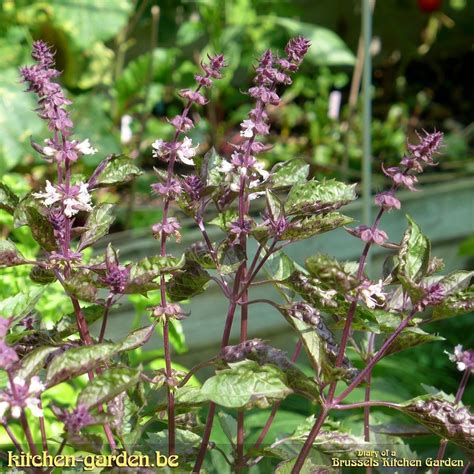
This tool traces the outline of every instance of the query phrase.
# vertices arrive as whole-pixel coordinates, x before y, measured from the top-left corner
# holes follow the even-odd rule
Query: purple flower
[[[105,284],[110,287],[112,293],[117,294],[122,294],[127,286],[130,272],[129,268],[120,265],[119,262],[117,253],[110,245],[106,252],[105,264],[106,268],[106,275],[100,279]]]
[[[168,303],[164,306],[160,305],[152,308],[153,316],[158,319],[163,319],[170,318],[180,320],[184,319],[187,315],[179,304],[173,303]]]
[[[182,188],[178,180],[173,178],[167,183],[155,183],[151,185],[152,190],[157,194],[161,195],[162,197],[173,198],[181,194]]]
[[[252,225],[250,220],[246,219],[243,222],[235,221],[231,223],[230,222],[229,231],[234,236],[232,241],[233,245],[239,241],[241,237],[246,236],[251,232]]]
[[[4,340],[0,338],[0,369],[7,370],[11,369],[14,364],[19,360],[18,356],[15,350],[6,344]]]
[[[180,115],[178,115],[168,122],[174,126],[176,130],[182,133],[184,133],[188,131],[192,128],[194,127],[193,121],[187,117],[184,117]]]
[[[20,73],[24,82],[28,83],[28,90],[37,94],[39,106],[38,113],[41,118],[48,121],[48,126],[51,131],[63,133],[63,136],[68,136],[73,125],[68,113],[63,107],[71,103],[64,95],[60,85],[51,81],[61,73],[53,68],[54,64],[54,55],[48,45],[40,40],[33,43],[32,57],[36,61],[36,65],[20,68]]]
[[[443,302],[446,297],[446,292],[442,284],[438,282],[423,286],[424,294],[419,304],[423,309],[427,306],[439,305]]]
[[[280,103],[280,99],[278,95],[273,91],[262,85],[260,86],[253,87],[249,89],[249,94],[254,98],[260,100],[264,104],[278,105]]]
[[[435,164],[432,159],[433,154],[439,151],[443,138],[443,134],[439,132],[430,133],[424,132],[425,133],[424,137],[418,134],[418,138],[420,139],[420,143],[416,145],[410,144],[408,146],[409,151],[414,158],[423,162],[428,165],[433,165]]]
[[[167,236],[174,235],[177,241],[180,242],[181,235],[179,231],[181,227],[177,219],[170,217],[172,218],[167,218],[164,222],[160,222],[152,226],[152,231],[155,238],[160,238],[163,234]]]
[[[39,394],[45,389],[38,376],[32,376],[29,382],[28,382],[17,375],[13,380],[13,384],[8,382],[7,388],[0,393],[0,418],[2,420],[7,410],[11,410],[11,415],[15,418],[19,418],[23,409],[28,408],[34,416],[38,417],[43,416],[43,412],[40,406]]]
[[[63,422],[65,426],[65,430],[69,433],[78,433],[81,429],[94,423],[94,418],[89,412],[88,408],[84,405],[79,405],[70,412],[65,411],[58,415],[58,418]]]
[[[207,87],[208,88],[212,86],[212,80],[208,77],[196,74],[195,76],[194,76],[197,83],[203,87]]]
[[[193,174],[188,176],[183,180],[182,185],[187,195],[193,202],[197,202],[200,198],[203,190],[204,190],[204,185],[201,179],[197,176]]]
[[[371,242],[378,245],[382,245],[388,239],[388,235],[383,231],[379,229],[373,229],[365,225],[361,225],[353,229],[345,228],[350,234],[361,239],[362,241],[367,242]]]
[[[375,196],[375,204],[380,207],[388,211],[394,208],[396,209],[400,209],[401,205],[399,200],[395,197],[393,192],[388,191],[386,192],[381,192]]]
[[[311,42],[303,37],[297,37],[289,40],[285,48],[285,52],[286,52],[288,56],[288,60],[293,63],[299,65],[308,51],[310,46],[311,46]]]
[[[290,224],[285,216],[280,216],[275,219],[269,216],[262,223],[269,229],[269,233],[273,238],[279,239],[283,234],[290,226]]]
[[[192,103],[194,103],[202,106],[207,104],[209,102],[208,101],[203,95],[196,91],[193,91],[189,89],[184,89],[180,91],[180,96],[188,100]]]
[[[202,62],[201,67],[206,74],[208,76],[213,78],[218,79],[222,78],[222,68],[226,67],[224,55],[220,54],[213,56],[208,56],[209,63]]]
[[[393,182],[397,186],[403,186],[412,191],[418,191],[414,186],[418,181],[416,177],[411,175],[406,174],[398,167],[392,167],[385,169],[382,165],[382,169],[385,175],[391,178]]]

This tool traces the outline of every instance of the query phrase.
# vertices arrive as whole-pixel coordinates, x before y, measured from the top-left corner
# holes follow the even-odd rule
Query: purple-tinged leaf
[[[5,211],[12,215],[19,203],[19,199],[13,192],[9,187],[2,183],[0,183],[0,209]]]
[[[10,267],[20,265],[27,263],[25,258],[17,248],[14,243],[9,240],[0,240],[0,267]]]
[[[91,245],[107,234],[111,225],[115,218],[112,212],[114,205],[105,203],[96,206],[89,215],[85,224],[85,230],[80,239],[78,250],[83,250]]]

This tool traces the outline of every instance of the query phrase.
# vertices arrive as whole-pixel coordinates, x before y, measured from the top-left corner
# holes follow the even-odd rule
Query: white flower
[[[33,196],[38,199],[42,199],[44,205],[48,207],[62,199],[62,195],[58,191],[55,186],[52,185],[50,181],[46,180],[46,185],[45,192],[33,193]]]
[[[29,408],[32,414],[38,417],[43,416],[39,395],[45,388],[41,381],[37,376],[33,376],[28,384],[23,378],[16,376],[13,380],[13,386],[9,381],[6,390],[0,393],[0,418],[3,418],[7,410],[10,409],[12,418],[20,418],[23,408]]]
[[[222,160],[221,164],[217,170],[223,173],[228,173],[234,170],[234,166],[230,161],[223,159]]]
[[[64,213],[66,216],[71,217],[81,210],[88,212],[92,211],[91,202],[91,197],[88,191],[88,187],[86,183],[81,182],[73,188],[78,187],[77,193],[67,197],[64,201],[65,208]]]
[[[185,137],[183,141],[180,145],[177,150],[177,155],[181,162],[188,165],[194,165],[194,161],[192,159],[196,154],[196,152],[198,145],[196,147],[192,147],[192,139]]]
[[[67,193],[62,189],[53,185],[48,181],[46,181],[46,185],[45,192],[33,193],[34,197],[42,200],[45,206],[49,207],[58,202],[63,202],[64,206],[65,206],[64,213],[67,217],[71,217],[81,210],[89,212],[92,211],[91,202],[91,197],[88,191],[88,187],[86,183],[81,182],[69,188]]]
[[[120,139],[122,144],[126,144],[130,142],[132,140],[133,134],[132,130],[130,126],[133,121],[133,120],[132,116],[128,115],[124,115],[121,119]]]
[[[375,284],[363,283],[360,288],[360,294],[368,308],[374,309],[377,306],[381,306],[385,301],[386,294],[382,291],[383,287],[383,283],[381,279],[379,282]]]
[[[333,298],[337,293],[337,291],[335,290],[319,290],[319,295],[321,299],[323,304],[326,304],[331,302]]]
[[[90,143],[89,139],[85,139],[84,141],[76,143],[75,147],[77,151],[78,151],[84,155],[91,155],[96,154],[98,150],[97,149],[92,147]]]
[[[264,164],[261,162],[257,160],[257,161],[254,166],[254,168],[260,175],[263,179],[264,180],[268,179],[269,175],[269,172],[264,169]]]
[[[9,403],[5,401],[1,401],[0,404],[0,420],[2,420],[5,414],[9,407]]]
[[[240,131],[240,135],[243,137],[250,138],[252,137],[254,133],[253,130],[255,126],[255,124],[252,120],[248,119],[247,119],[242,122],[240,126],[244,129]]]
[[[157,139],[156,141],[152,143],[152,148],[154,149],[153,154],[154,157],[161,157],[163,154],[165,150],[165,142],[161,139]]]

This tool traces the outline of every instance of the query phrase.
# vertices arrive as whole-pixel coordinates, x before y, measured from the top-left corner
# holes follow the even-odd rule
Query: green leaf
[[[329,29],[289,18],[277,17],[273,19],[277,24],[286,30],[289,36],[302,36],[310,40],[312,45],[307,54],[305,60],[317,65],[347,65],[351,66],[355,64],[355,57],[353,53],[338,35]]]
[[[179,270],[175,272],[170,280],[167,284],[167,293],[171,301],[178,302],[192,297],[201,293],[205,290],[205,286],[210,279],[209,274],[200,267],[197,263],[191,261],[185,263],[185,265]]]
[[[13,317],[16,323],[18,322],[32,312],[40,298],[47,287],[27,287],[25,290],[18,294],[0,301],[0,313],[6,317]]]
[[[46,217],[41,214],[35,207],[27,206],[25,210],[26,214],[26,218],[31,231],[34,238],[42,248],[48,251],[53,251],[57,249],[56,239],[55,238],[53,229],[51,224]]]
[[[44,268],[37,265],[31,269],[29,276],[32,281],[39,284],[43,285],[51,283],[56,281],[56,275],[53,270]]]
[[[266,273],[270,278],[274,280],[281,281],[286,279],[290,277],[295,270],[295,264],[292,259],[287,256],[283,251],[279,251],[271,255],[268,259],[264,268]]]
[[[74,271],[69,278],[65,281],[64,286],[67,292],[71,295],[83,301],[94,303],[97,301],[97,294],[98,290],[96,281],[95,280],[95,276],[93,272],[89,270],[81,269],[83,270]]]
[[[448,296],[441,304],[433,307],[432,319],[436,320],[449,318],[468,313],[474,310],[474,286],[471,286],[465,290],[460,291]]]
[[[134,386],[138,383],[140,375],[139,371],[127,368],[115,368],[109,370],[98,376],[88,383],[79,396],[77,403],[84,405],[89,408],[103,403],[114,398],[118,395]]]
[[[232,222],[237,220],[239,216],[238,212],[234,209],[230,209],[218,214],[218,215],[214,218],[207,223],[218,226],[222,231],[227,231],[229,227]]]
[[[102,343],[89,346],[85,346],[72,348],[54,358],[48,367],[46,378],[46,384],[50,387],[70,378],[80,375],[102,364],[117,353],[117,344]]]
[[[206,380],[201,390],[203,395],[213,402],[225,407],[234,408],[241,408],[251,403],[261,406],[267,406],[276,400],[281,400],[293,392],[287,385],[288,381],[283,371],[273,365],[267,365],[261,366],[256,362],[247,360],[240,362],[229,364],[232,368],[219,371],[212,377]]]
[[[73,313],[65,316],[56,324],[55,331],[57,331],[59,337],[65,338],[73,334],[78,333],[78,329],[75,314]],[[99,305],[93,305],[80,309],[85,319],[88,326],[89,326],[101,318],[104,314],[104,307]]]
[[[10,267],[20,265],[27,263],[25,259],[14,243],[9,240],[0,240],[0,267]]]
[[[44,346],[35,349],[22,358],[20,367],[17,372],[17,375],[21,378],[27,380],[38,373],[44,366],[46,362],[47,357],[54,352],[58,351],[58,347],[50,346]]]
[[[204,156],[202,160],[197,160],[199,172],[200,177],[207,187],[212,187],[219,186],[224,180],[223,174],[219,170],[222,164],[223,160],[221,156],[217,152],[214,148],[211,148]]]
[[[295,159],[281,163],[277,163],[271,170],[271,188],[280,188],[290,186],[299,183],[304,183],[309,173],[309,164],[303,160]]]
[[[311,180],[307,182],[293,185],[289,193],[285,206],[287,214],[306,215],[312,215],[318,213],[325,213],[335,210],[344,205],[356,199],[355,189],[355,185],[348,185],[334,180],[322,181]]]
[[[309,257],[305,260],[305,266],[311,276],[316,278],[325,286],[332,289],[337,289],[346,292],[355,288],[359,285],[359,281],[357,279],[347,267],[347,266],[328,255],[318,253],[316,255]]]
[[[136,165],[134,160],[124,156],[118,156],[114,155],[101,172],[97,175],[94,187],[100,187],[124,184],[131,181],[136,177],[142,174],[140,170]]]
[[[94,0],[81,0],[81,2],[65,2],[62,0],[51,0],[46,4],[51,8],[53,15],[53,22],[56,27],[66,32],[81,49],[86,49],[91,47],[95,43],[99,41],[106,41],[112,39],[125,25],[132,10],[132,3],[128,0],[101,0],[101,3]]]
[[[176,452],[181,456],[192,456],[196,454],[201,442],[201,437],[193,432],[187,430],[183,430],[178,428],[175,434]],[[148,445],[153,448],[154,451],[167,452],[168,446],[168,430],[164,430],[157,433],[148,433]]]
[[[164,257],[160,256],[154,256],[152,257],[144,258],[135,263],[133,263],[128,267],[130,271],[129,275],[129,279],[126,287],[124,293],[129,294],[138,293],[145,294],[149,291],[159,288],[159,283],[154,280],[161,275],[173,272],[181,268],[184,264],[184,258],[179,259],[169,256]]]
[[[430,241],[422,233],[418,225],[407,214],[407,218],[409,226],[403,238],[398,256],[399,263],[398,268],[398,277],[404,286],[409,290],[413,285],[413,283],[419,283],[426,273],[429,264],[431,247]]]
[[[337,380],[339,378],[350,380],[356,375],[356,371],[352,366],[348,358],[344,357],[343,362],[341,367],[336,370],[335,366],[339,348],[333,334],[327,326],[319,312],[306,303],[300,303],[291,305],[282,305],[278,308],[288,322],[298,334],[302,342],[308,357],[316,373],[317,377],[326,382]]]
[[[471,460],[474,456],[474,439],[473,435],[474,429],[474,416],[466,407],[453,405],[453,403],[445,399],[441,394],[436,395],[427,395],[415,398],[399,406],[400,411],[408,415],[427,428],[442,439],[446,439],[461,447],[468,455]]]
[[[114,205],[112,204],[103,203],[94,207],[87,219],[85,225],[85,231],[82,235],[79,243],[78,250],[81,251],[94,243],[107,234],[111,225],[115,218],[112,212]]]
[[[136,330],[129,334],[118,346],[118,351],[122,352],[132,350],[142,346],[149,340],[153,333],[154,328],[153,324]]]
[[[230,442],[235,446],[237,442],[237,421],[233,417],[226,413],[222,411],[218,411],[218,417],[219,423],[224,433]]]
[[[419,328],[414,327],[412,328],[408,328],[401,332],[399,336],[395,340],[389,348],[385,355],[389,355],[424,344],[437,341],[442,341],[446,339],[443,337],[431,334],[425,332]]]
[[[9,187],[2,183],[0,183],[0,209],[5,211],[12,215],[19,202],[19,199],[13,192]]]

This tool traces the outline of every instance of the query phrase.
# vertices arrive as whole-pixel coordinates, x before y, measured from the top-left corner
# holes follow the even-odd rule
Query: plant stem
[[[457,405],[461,400],[468,382],[470,375],[470,369],[466,368],[464,372],[461,380],[455,397],[454,404]],[[443,439],[440,443],[439,449],[437,455],[436,460],[441,461],[444,457],[448,441],[449,440]],[[439,474],[439,467],[435,467],[432,474]]]
[[[101,343],[103,342],[107,325],[109,312],[111,307],[113,303],[113,294],[110,294],[107,299],[105,306],[104,311],[101,328],[99,337],[98,342]]]
[[[44,416],[40,416],[39,418],[40,432],[41,432],[42,444],[43,451],[48,452],[48,447],[46,431],[45,427]],[[43,409],[41,400],[40,398],[39,406],[41,410]]]
[[[163,338],[166,368],[166,372],[168,379],[167,389],[168,411],[168,444],[169,456],[175,453],[175,434],[176,430],[175,425],[175,420],[174,397],[173,389],[170,385],[170,377],[172,377],[171,355],[169,337],[169,320],[168,317],[165,321],[163,329]]]
[[[2,425],[6,432],[16,449],[20,452],[22,452],[22,448],[19,442],[14,434],[11,430],[7,423],[2,423]]]

